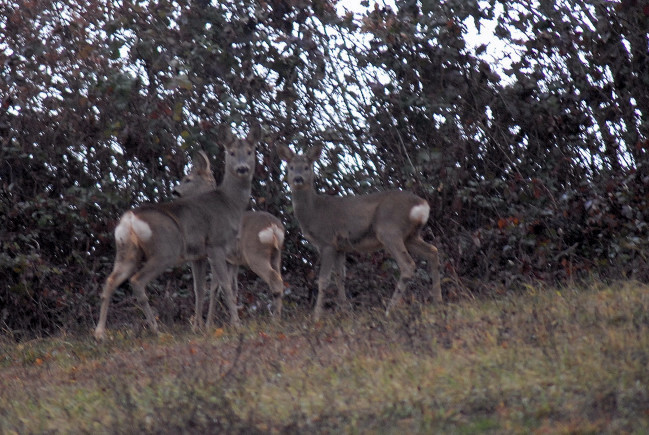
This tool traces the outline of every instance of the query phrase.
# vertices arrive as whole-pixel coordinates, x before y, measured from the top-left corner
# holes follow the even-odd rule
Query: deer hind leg
[[[319,321],[322,313],[323,305],[323,300],[325,292],[331,281],[331,275],[335,264],[336,252],[333,247],[327,246],[321,250],[320,257],[320,270],[318,280],[318,292],[313,317],[315,322]]]
[[[170,259],[155,257],[150,257],[140,270],[136,274],[131,277],[130,281],[134,291],[137,301],[141,306],[145,314],[146,319],[152,331],[157,335],[159,331],[158,326],[146,293],[146,287],[149,282],[157,277],[168,268],[174,265],[175,261]]]
[[[104,283],[104,287],[101,293],[101,308],[99,311],[99,320],[95,329],[95,338],[98,340],[103,340],[106,333],[106,319],[108,316],[108,308],[110,304],[110,300],[118,287],[135,273],[140,263],[141,257],[141,253],[135,245],[123,244],[118,243],[113,270]]]
[[[207,262],[204,258],[200,260],[193,261],[191,265],[195,297],[195,313],[191,323],[191,326],[194,333],[204,328],[203,314],[204,292],[205,288],[206,270]]]
[[[94,333],[95,338],[102,341],[105,337],[105,327],[107,319],[107,314],[111,299],[114,292],[120,285],[133,275],[138,265],[138,260],[135,252],[128,251],[123,253],[119,252],[112,271],[105,283],[102,291],[101,300],[100,317]]]
[[[400,270],[400,276],[396,286],[395,291],[390,301],[386,310],[386,316],[389,315],[391,309],[399,303],[407,287],[407,284],[414,275],[416,266],[414,261],[410,255],[401,236],[393,234],[378,234],[377,236],[385,248],[396,261]]]
[[[281,318],[282,308],[283,304],[282,300],[284,291],[284,284],[283,279],[281,273],[281,249],[273,249],[271,257],[271,263],[275,278],[274,283],[274,289],[271,285],[271,290],[274,301],[274,314],[277,318]]]
[[[432,279],[432,286],[431,293],[435,303],[441,303],[442,301],[439,266],[439,255],[437,247],[424,241],[419,235],[415,238],[407,241],[406,245],[409,251],[415,255],[423,258],[427,261],[430,275]]]
[[[252,271],[266,282],[270,289],[273,300],[273,314],[276,316],[281,316],[283,288],[283,282],[280,274],[279,269],[275,269],[276,264],[272,264],[274,259],[269,257],[268,252],[261,251],[256,253],[262,255],[256,255],[252,258],[248,258],[248,265]]]

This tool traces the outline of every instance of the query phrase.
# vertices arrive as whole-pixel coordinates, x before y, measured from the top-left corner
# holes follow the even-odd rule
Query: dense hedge
[[[291,285],[290,302],[298,306],[308,305],[315,284],[309,272],[318,261],[313,249],[300,238],[274,145],[287,142],[299,149],[320,139],[328,144],[326,162],[319,167],[319,188],[330,193],[361,192],[393,187],[412,189],[434,205],[428,237],[441,250],[445,294],[449,297],[514,289],[531,280],[554,284],[587,277],[647,279],[649,104],[649,8],[642,2],[553,0],[534,5],[519,1],[396,1],[396,8],[379,3],[355,14],[330,1],[274,0],[265,2],[155,1],[88,2],[41,0],[7,2],[0,21],[0,329],[20,335],[90,327],[95,321],[100,285],[112,266],[112,229],[121,211],[141,202],[168,200],[171,185],[182,176],[191,151],[202,148],[212,154],[218,177],[222,165],[217,127],[225,122],[245,132],[250,120],[260,120],[265,129],[251,205],[281,216],[289,229],[284,272]],[[186,321],[192,313],[189,275],[184,268],[161,278],[151,293],[162,319]],[[363,280],[382,270],[377,298],[392,285],[393,268],[385,266],[383,255],[373,255],[352,269],[349,291],[362,303],[376,303],[376,297],[362,298]],[[248,274],[242,281],[245,288],[263,288]],[[494,35],[475,37],[475,28]],[[121,304],[114,319],[131,304]]]

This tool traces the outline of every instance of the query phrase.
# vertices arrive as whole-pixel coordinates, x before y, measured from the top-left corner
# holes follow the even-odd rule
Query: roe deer
[[[128,211],[122,216],[115,230],[116,257],[112,272],[107,279],[103,289],[99,321],[94,334],[97,339],[104,339],[105,326],[110,299],[116,288],[129,278],[137,299],[142,306],[148,323],[154,333],[158,333],[158,327],[145,292],[146,285],[168,268],[182,263],[191,262],[196,300],[195,327],[202,327],[202,308],[207,261],[212,272],[207,327],[211,326],[215,302],[215,290],[219,282],[223,287],[233,326],[239,326],[239,319],[226,259],[235,249],[242,214],[249,201],[256,157],[255,152],[256,144],[260,137],[259,126],[254,126],[245,140],[235,138],[229,127],[224,129],[225,169],[223,183],[217,188],[210,167],[209,160],[204,152],[198,152],[191,171],[175,189],[175,193],[185,197],[170,202],[144,205]]]
[[[228,262],[236,266],[247,266],[269,286],[273,300],[273,315],[281,318],[283,292],[284,288],[281,272],[281,253],[283,245],[285,228],[279,219],[269,213],[261,211],[248,211],[243,214],[236,251],[228,257]],[[237,288],[236,270],[232,284],[236,294]]]
[[[354,196],[317,195],[313,185],[313,163],[320,158],[323,145],[319,144],[307,150],[305,154],[296,154],[283,144],[279,146],[278,153],[287,164],[287,180],[291,189],[294,212],[305,238],[316,246],[320,254],[320,269],[318,281],[318,293],[314,313],[314,320],[319,320],[322,312],[324,293],[330,282],[331,274],[335,271],[335,283],[338,290],[338,303],[342,306],[346,304],[344,281],[346,252],[372,252],[383,248],[395,259],[400,270],[400,276],[394,293],[387,307],[386,314],[399,302],[409,280],[413,277],[416,265],[410,254],[414,254],[427,260],[432,278],[432,296],[437,303],[442,301],[439,271],[438,249],[421,238],[420,231],[428,220],[430,208],[427,201],[410,192],[393,190]]]

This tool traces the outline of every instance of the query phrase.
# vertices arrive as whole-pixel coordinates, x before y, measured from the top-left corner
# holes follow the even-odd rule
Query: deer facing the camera
[[[147,204],[128,211],[122,216],[115,230],[116,256],[112,272],[107,279],[103,288],[99,321],[94,333],[97,339],[104,339],[107,314],[111,297],[117,287],[129,278],[137,299],[142,306],[148,323],[153,332],[158,333],[158,326],[147,298],[145,289],[148,283],[168,268],[191,261],[196,299],[195,327],[202,328],[202,308],[207,262],[212,272],[207,327],[211,326],[214,311],[216,287],[220,284],[224,290],[226,303],[229,310],[232,324],[236,326],[240,323],[230,277],[232,266],[228,265],[227,258],[235,249],[242,215],[249,201],[256,158],[255,149],[260,136],[260,129],[255,125],[246,139],[236,139],[228,126],[224,129],[222,138],[225,151],[225,174],[222,184],[217,187],[212,174],[208,157],[202,151],[197,154],[190,172],[175,189],[175,193],[184,197],[165,203]]]
[[[279,146],[278,153],[287,164],[287,180],[290,186],[294,211],[304,237],[316,246],[320,255],[320,269],[318,281],[318,292],[314,313],[314,320],[319,320],[323,306],[323,296],[334,272],[336,286],[338,290],[338,303],[342,306],[347,304],[344,286],[345,268],[345,253],[350,252],[369,252],[384,249],[395,259],[400,270],[400,276],[394,293],[387,307],[386,314],[400,301],[408,282],[414,275],[416,266],[410,254],[427,260],[432,280],[432,297],[437,303],[442,301],[437,248],[422,239],[420,233],[429,216],[430,208],[427,201],[410,192],[393,190],[362,195],[338,196],[317,194],[313,185],[314,172],[313,163],[320,158],[323,145],[319,144],[309,149],[303,154],[297,154],[284,145]]]

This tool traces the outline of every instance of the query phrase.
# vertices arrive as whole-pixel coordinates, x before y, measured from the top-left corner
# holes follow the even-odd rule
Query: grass
[[[110,339],[99,345],[89,336],[61,336],[17,344],[5,338],[0,344],[0,433],[126,433],[139,432],[266,433],[270,432],[421,433],[649,433],[649,288],[631,281],[613,286],[593,285],[588,288],[533,289],[488,300],[449,303],[440,307],[407,305],[387,319],[379,309],[346,314],[326,313],[324,322],[311,326],[306,313],[292,312],[292,317],[277,324],[264,319],[245,319],[243,330],[218,329],[206,335],[193,335],[185,327],[157,336],[136,337],[131,330],[109,330]]]

